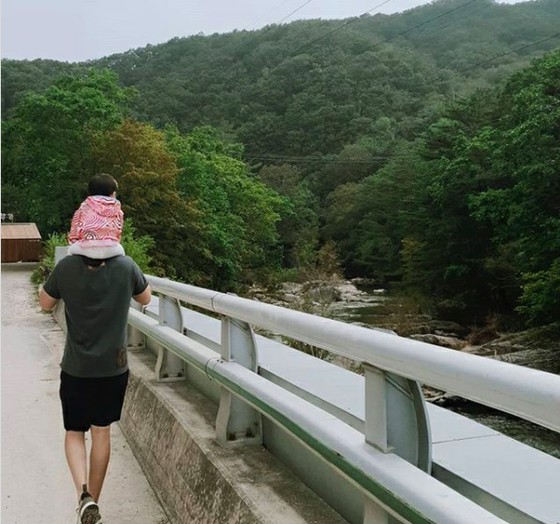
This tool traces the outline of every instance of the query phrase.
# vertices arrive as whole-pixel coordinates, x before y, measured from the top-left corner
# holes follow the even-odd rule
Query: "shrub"
[[[52,233],[43,244],[43,255],[41,260],[31,275],[31,279],[34,284],[38,286],[42,284],[48,277],[52,271],[55,265],[55,248],[59,246],[67,246],[68,243],[66,234],[58,233]]]
[[[538,272],[524,275],[523,293],[517,310],[528,320],[529,325],[538,326],[557,321],[560,316],[560,258],[557,258],[551,265],[548,270]]]

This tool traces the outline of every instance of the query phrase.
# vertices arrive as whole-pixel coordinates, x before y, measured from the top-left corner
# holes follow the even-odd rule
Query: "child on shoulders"
[[[91,179],[88,185],[88,196],[74,214],[68,239],[70,245],[68,254],[84,256],[93,259],[106,259],[126,254],[120,243],[124,219],[120,203],[116,198],[116,192],[118,188],[117,181],[109,174],[98,174]]]

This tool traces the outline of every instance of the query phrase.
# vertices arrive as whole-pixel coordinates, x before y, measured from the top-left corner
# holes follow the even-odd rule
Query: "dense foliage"
[[[183,133],[198,126],[209,125],[233,131],[246,148],[247,157],[335,154],[347,145],[374,134],[379,118],[388,118],[396,135],[409,139],[418,131],[437,105],[447,97],[465,94],[478,87],[488,87],[504,79],[535,56],[558,45],[558,39],[544,39],[558,33],[560,14],[557,0],[541,0],[514,5],[495,4],[493,0],[440,0],[400,14],[388,15],[376,14],[345,20],[311,20],[270,26],[258,31],[238,31],[227,34],[173,39],[165,44],[149,46],[87,63],[80,67],[109,68],[117,73],[123,86],[135,86],[139,95],[132,105],[133,116],[161,127],[171,122]],[[72,72],[81,65],[54,63],[50,61],[3,61],[2,90],[4,115],[21,99],[22,91],[41,89],[65,66]]]
[[[434,298],[440,314],[471,321],[483,321],[490,313],[521,313],[529,323],[539,324],[557,320],[560,314],[560,209],[558,197],[560,189],[560,50],[540,59],[531,67],[511,77],[504,88],[477,92],[469,97],[451,102],[415,143],[398,151],[383,168],[358,183],[348,183],[339,187],[327,197],[325,233],[338,242],[346,258],[347,268],[357,274],[370,274],[389,278],[401,277],[408,286]]]
[[[161,131],[127,117],[126,104],[130,93],[119,87],[114,73],[91,70],[87,76],[63,77],[41,95],[33,93],[24,97],[4,126],[2,207],[15,214],[17,221],[35,221],[43,235],[68,231],[73,212],[84,197],[89,177],[98,172],[109,172],[117,178],[125,217],[131,219],[143,245],[150,249],[152,268],[170,277],[220,288],[230,288],[252,279],[256,273],[279,265],[276,225],[285,200],[251,174],[238,157],[242,149],[223,140],[212,129],[195,129],[185,137],[175,130]]]
[[[490,315],[517,316],[528,324],[542,324],[560,318],[560,222],[559,193],[560,51],[542,54],[559,46],[560,4],[555,0],[541,0],[513,5],[496,4],[491,0],[442,0],[398,15],[365,16],[344,21],[302,21],[251,32],[183,38],[82,64],[65,64],[49,61],[3,61],[2,94],[3,99],[2,206],[19,220],[36,221],[43,234],[64,232],[93,172],[106,171],[117,177],[123,208],[149,249],[153,271],[181,280],[222,289],[274,278],[284,269],[302,271],[320,264],[321,254],[336,247],[343,270],[349,276],[364,276],[399,285],[430,298],[440,315],[480,324]]]
[[[30,93],[16,106],[13,117],[3,124],[2,157],[2,197],[3,209],[9,209],[20,219],[24,218],[37,223],[40,231],[48,234],[55,231],[60,231],[72,215],[75,206],[84,191],[84,184],[96,171],[93,151],[96,143],[103,133],[114,128],[124,116],[128,91],[119,87],[113,72],[92,72],[86,76],[78,77],[67,76],[60,78],[42,94]]]

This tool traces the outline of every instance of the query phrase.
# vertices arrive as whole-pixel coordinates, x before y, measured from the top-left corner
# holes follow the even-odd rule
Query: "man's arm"
[[[52,297],[45,291],[42,286],[39,293],[39,303],[41,308],[45,311],[50,312],[55,306],[58,300]]]
[[[151,299],[151,288],[149,284],[148,285],[143,292],[137,295],[133,296],[134,300],[144,306],[149,304],[149,303]]]

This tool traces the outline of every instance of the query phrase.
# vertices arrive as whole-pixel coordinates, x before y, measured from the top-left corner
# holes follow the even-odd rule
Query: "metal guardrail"
[[[250,325],[259,326],[366,364],[366,394],[375,393],[385,399],[387,372],[439,388],[522,417],[557,431],[560,427],[560,377],[379,332],[291,310],[156,277],[148,276],[152,289],[161,295],[159,322],[131,308],[129,324],[162,346],[156,371],[160,378],[182,375],[181,366],[186,362],[222,386],[217,423],[217,439],[226,443],[231,435],[245,431],[248,438],[258,438],[259,426],[255,413],[261,414],[286,430],[364,492],[364,523],[385,523],[391,515],[400,522],[429,523],[497,523],[503,521],[396,455],[387,443],[386,413],[376,405],[366,403],[366,431],[361,433],[303,399],[256,374],[256,349]],[[183,334],[183,327],[178,318],[179,300],[222,315],[222,353],[218,357],[215,350]]]
[[[520,417],[560,433],[560,377],[556,375],[400,337],[276,306],[175,282],[157,277],[149,277],[150,283],[155,291],[217,313],[273,331],[337,354],[460,396]]]

